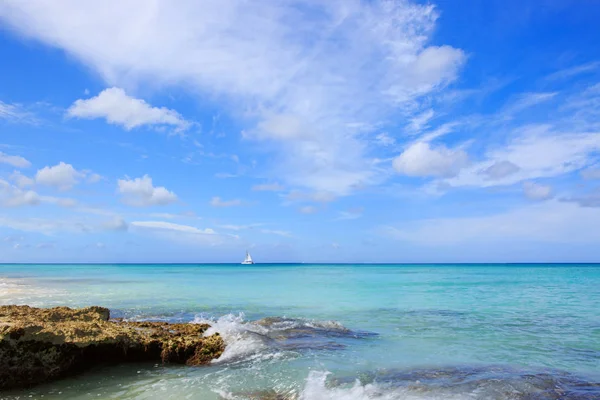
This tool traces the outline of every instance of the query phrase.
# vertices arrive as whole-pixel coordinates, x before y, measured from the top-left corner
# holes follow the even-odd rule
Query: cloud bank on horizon
[[[167,1],[49,2],[8,0],[0,4],[0,57],[5,60],[0,77],[0,229],[4,261],[236,261],[247,247],[265,261],[599,261],[600,212],[600,52],[594,44],[600,35],[594,21],[600,14],[600,6],[580,7],[571,2],[494,2],[468,7],[458,0],[429,4],[409,0],[248,2],[239,0]]]

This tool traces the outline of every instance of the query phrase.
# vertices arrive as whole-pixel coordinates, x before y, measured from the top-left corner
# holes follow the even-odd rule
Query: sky
[[[431,2],[400,0],[274,0],[255,2],[240,0],[180,0],[109,0],[101,2],[3,0],[0,6],[0,262],[240,262],[248,249],[257,262],[600,262],[600,26],[600,2],[589,0],[435,0]]]

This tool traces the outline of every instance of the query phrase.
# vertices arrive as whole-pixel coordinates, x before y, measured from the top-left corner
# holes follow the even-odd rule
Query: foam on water
[[[228,346],[222,356],[213,362],[219,363],[281,357],[288,355],[293,356],[296,352],[309,349],[320,350],[337,350],[345,348],[345,345],[339,342],[340,339],[358,339],[377,335],[370,332],[355,332],[334,321],[321,321],[305,319],[297,319],[281,317],[270,317],[255,321],[245,321],[244,313],[236,314],[229,314],[216,319],[200,315],[196,316],[192,323],[207,323],[212,326],[205,332],[205,337],[219,332]]]
[[[237,361],[243,360],[260,353],[268,349],[266,333],[266,329],[256,325],[248,323],[244,321],[244,313],[237,314],[239,315],[229,314],[216,319],[209,319],[201,315],[196,317],[192,323],[207,323],[212,326],[205,332],[205,336],[209,336],[217,333],[221,335],[226,344],[226,348],[221,357],[213,362],[218,363]]]
[[[350,387],[345,388],[333,387],[328,387],[326,383],[329,372],[315,371],[311,371],[306,382],[306,384],[299,397],[299,400],[368,400],[372,399],[385,400],[472,400],[481,397],[476,397],[475,393],[457,394],[431,394],[419,393],[419,391],[405,388],[399,388],[387,387],[375,383],[361,384],[358,380]]]
[[[53,297],[64,294],[64,291],[54,288],[50,288],[32,284],[30,280],[14,278],[6,278],[0,277],[0,305],[21,304],[25,304],[33,306],[43,306],[52,302]]]

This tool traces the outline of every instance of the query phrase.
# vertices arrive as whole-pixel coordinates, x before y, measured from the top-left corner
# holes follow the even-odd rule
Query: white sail
[[[250,256],[249,252],[246,252],[246,256],[242,264],[254,264],[254,263],[251,256]]]

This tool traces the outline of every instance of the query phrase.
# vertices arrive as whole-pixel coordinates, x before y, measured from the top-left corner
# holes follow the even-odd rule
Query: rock
[[[59,378],[76,374],[97,364],[148,361],[194,365],[206,364],[220,356],[226,346],[218,333],[204,338],[203,334],[210,326],[206,324],[171,324],[164,322],[130,322],[110,320],[110,313],[108,309],[96,306],[80,309],[61,307],[42,309],[25,306],[0,306],[0,390],[27,387]]]

